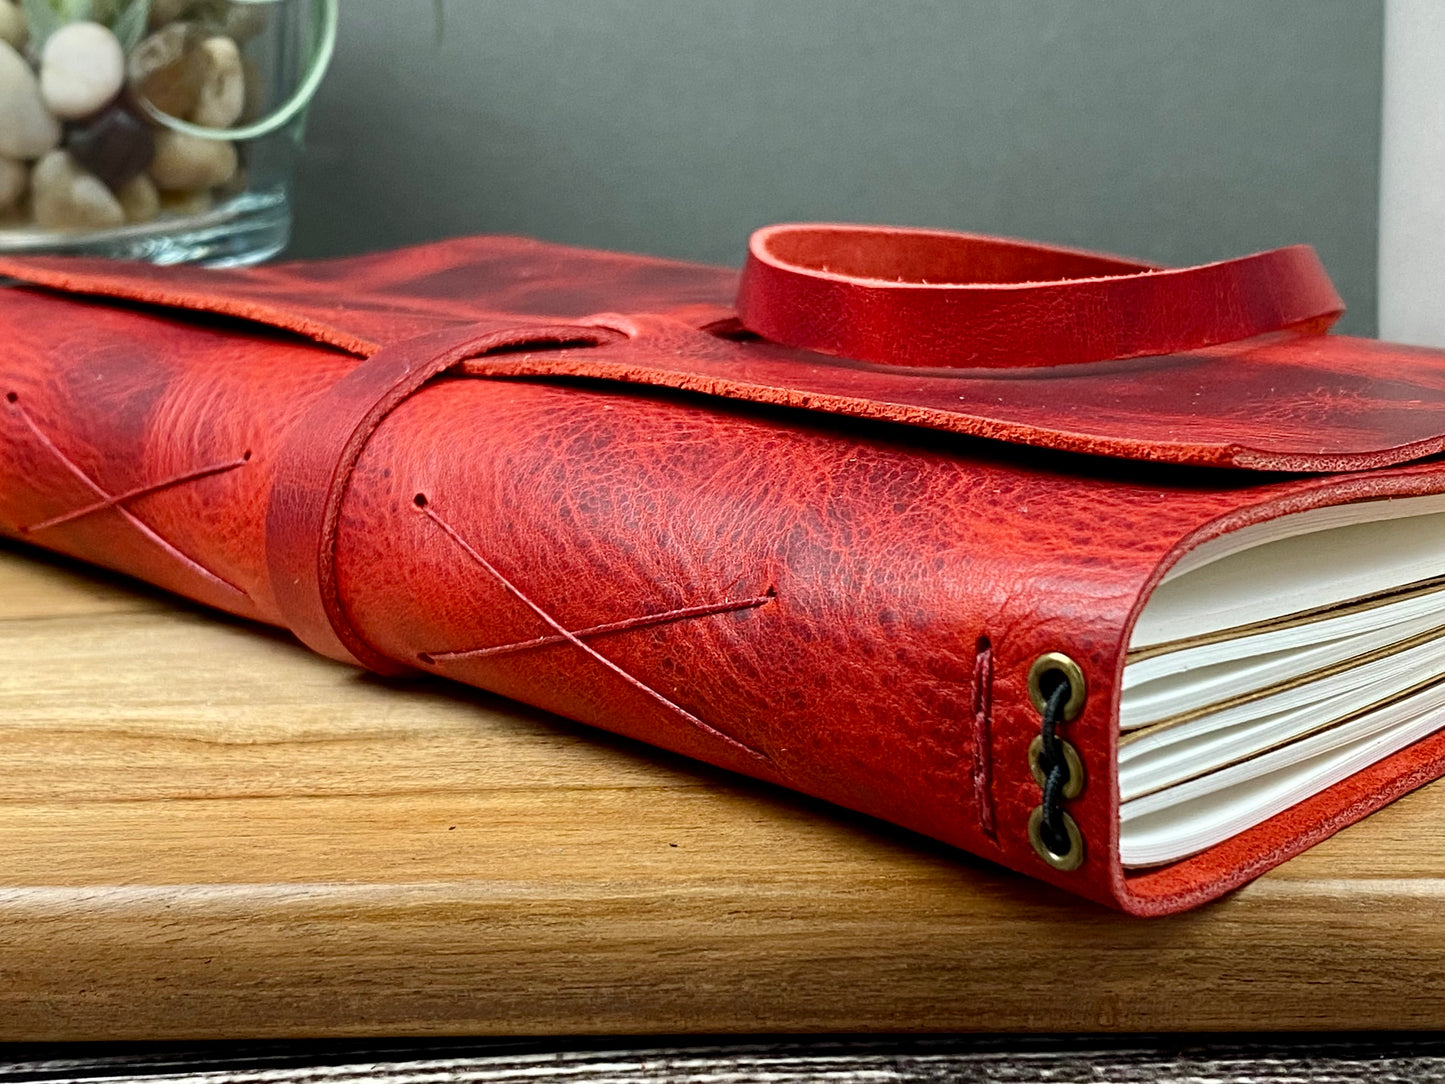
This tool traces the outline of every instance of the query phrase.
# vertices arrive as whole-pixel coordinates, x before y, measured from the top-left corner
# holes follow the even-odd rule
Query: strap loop
[[[825,224],[783,224],[754,232],[737,299],[739,316],[746,329],[783,345],[880,364],[945,368],[1012,368],[1049,366],[1175,353],[1287,329],[1322,333],[1345,308],[1311,246],[1299,245],[1175,271],[1111,256],[995,238],[940,231]]]
[[[487,351],[549,337],[598,336],[597,328],[522,324],[515,318],[443,329],[384,347],[335,383],[297,422],[281,451],[267,510],[266,533],[267,564],[272,594],[283,621],[302,642],[322,654],[385,674],[407,673],[407,668],[371,648],[348,620],[336,581],[335,552],[341,506],[350,477],[368,440],[388,414],[437,375]]]

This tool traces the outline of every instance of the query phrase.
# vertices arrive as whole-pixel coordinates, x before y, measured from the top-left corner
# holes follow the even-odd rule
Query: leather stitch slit
[[[990,640],[987,636],[977,639],[972,700],[972,783],[974,804],[982,831],[992,842],[998,840],[992,783],[993,755],[991,725],[993,658]]]
[[[770,593],[752,598],[686,607],[655,614],[643,615],[571,631],[573,636],[583,639],[667,624],[685,620],[754,608],[764,605],[776,596]],[[496,657],[569,642],[568,637],[560,633],[494,646],[438,652],[420,652],[417,656],[418,660],[428,664],[450,661]]]

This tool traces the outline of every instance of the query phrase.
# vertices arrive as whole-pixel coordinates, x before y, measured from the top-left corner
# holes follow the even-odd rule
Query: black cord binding
[[[1046,696],[1042,721],[1041,748],[1038,762],[1045,776],[1042,792],[1042,822],[1039,829],[1040,839],[1052,853],[1062,857],[1070,852],[1072,844],[1063,821],[1062,796],[1070,780],[1070,771],[1057,734],[1058,725],[1062,720],[1064,707],[1072,694],[1070,682],[1063,674],[1055,672],[1057,684]]]

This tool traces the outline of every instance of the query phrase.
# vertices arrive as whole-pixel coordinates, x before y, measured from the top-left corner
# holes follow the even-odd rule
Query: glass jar
[[[290,181],[302,138],[304,115],[334,52],[339,0],[0,0],[0,253],[97,255],[165,263],[199,262],[210,266],[246,266],[278,253],[290,238]]]

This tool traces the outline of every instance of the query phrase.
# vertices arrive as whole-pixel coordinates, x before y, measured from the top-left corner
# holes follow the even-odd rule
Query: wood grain
[[[1445,882],[1440,784],[1414,793],[1217,904],[1172,919],[1132,920],[874,821],[440,682],[388,683],[314,656],[279,634],[207,613],[122,581],[12,548],[0,550],[0,1040],[888,1031],[1423,1029],[1445,1025]]]

